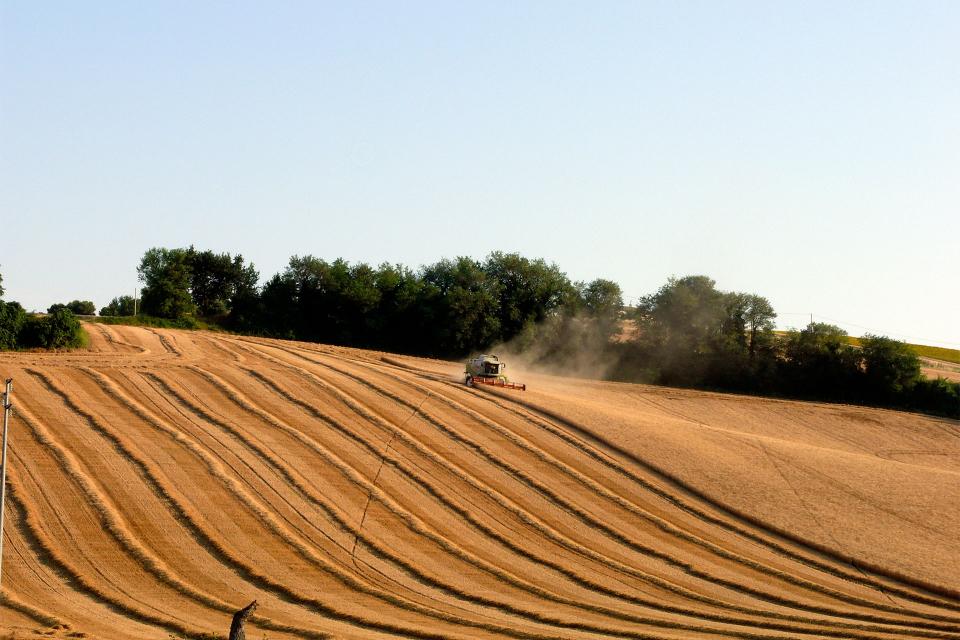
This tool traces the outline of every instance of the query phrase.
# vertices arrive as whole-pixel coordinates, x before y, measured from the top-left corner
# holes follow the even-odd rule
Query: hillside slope
[[[232,612],[256,598],[260,604],[247,635],[251,638],[792,638],[960,638],[960,428],[956,422],[887,411],[769,400],[529,375],[527,393],[465,388],[457,364],[317,345],[192,332],[90,324],[91,350],[60,354],[0,354],[0,377],[15,377],[16,414],[12,429],[0,631],[20,637],[157,638],[225,635]]]

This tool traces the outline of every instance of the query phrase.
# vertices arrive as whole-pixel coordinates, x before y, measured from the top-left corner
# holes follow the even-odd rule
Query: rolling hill
[[[957,422],[892,411],[764,399],[518,373],[530,389],[524,393],[464,387],[459,364],[319,345],[209,333],[89,324],[91,349],[68,353],[0,353],[0,375],[15,379],[0,617],[0,635],[120,639],[225,637],[232,613],[256,598],[259,606],[248,627],[247,638],[518,638],[535,640],[603,638],[960,638],[960,426]]]

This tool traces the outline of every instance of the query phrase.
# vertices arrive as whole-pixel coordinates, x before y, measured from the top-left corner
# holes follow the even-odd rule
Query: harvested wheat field
[[[960,382],[960,364],[929,358],[920,358],[921,366],[921,371],[925,377],[932,379],[942,378],[954,382]]]
[[[528,392],[466,388],[458,364],[318,345],[192,332],[88,324],[91,350],[57,354],[0,354],[0,375],[15,378],[0,631],[14,637],[151,638],[225,636],[232,613],[255,598],[260,604],[246,631],[250,640],[296,638],[960,638],[960,424],[897,412],[528,375]]]

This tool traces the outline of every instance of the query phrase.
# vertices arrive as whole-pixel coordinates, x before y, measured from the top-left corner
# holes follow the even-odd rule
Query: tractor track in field
[[[960,602],[955,585],[857,557],[837,538],[828,544],[801,537],[685,482],[670,469],[641,457],[597,424],[580,424],[587,413],[549,406],[546,394],[465,388],[442,363],[351,349],[213,333],[87,324],[91,349],[61,353],[0,354],[0,375],[16,378],[3,598],[0,602],[0,633],[70,633],[85,638],[199,638],[226,631],[232,613],[255,597],[261,605],[249,622],[248,637],[292,638],[421,639],[515,638],[521,640],[740,638],[751,640],[790,638],[937,638],[960,640]],[[769,481],[792,489],[800,472],[848,503],[855,502],[935,541],[936,528],[916,512],[900,513],[861,487],[847,484],[747,434],[742,449],[762,454],[781,474]],[[653,395],[611,385],[604,393],[630,393],[653,415],[709,433],[727,434]],[[944,449],[912,435],[875,453],[856,435],[837,434],[836,441],[867,460],[893,450],[907,456]],[[820,437],[816,409],[808,418],[770,412],[768,419],[798,424],[805,439]],[[949,426],[917,425],[926,438],[950,439]],[[891,463],[932,475],[941,467]],[[799,485],[789,499],[808,505],[810,498]],[[861,423],[884,423],[883,411]]]
[[[605,532],[612,538],[623,541],[624,537],[622,533],[611,529],[591,518],[589,514],[572,508],[566,503],[567,511],[582,519],[590,526]],[[505,468],[509,474],[523,479],[536,490],[544,494],[554,502],[564,503],[563,499],[541,486],[537,485],[536,481],[526,476],[523,472],[511,467]],[[488,453],[479,445],[463,438],[447,430],[450,435],[486,457],[492,464],[499,465],[503,464]],[[410,406],[403,399],[371,383],[369,379],[362,379],[345,374],[356,379],[358,383],[371,387],[374,391],[386,395],[395,401]],[[646,548],[634,544],[634,550],[647,554],[660,555],[661,559],[678,564],[683,564],[675,559]],[[710,550],[726,557],[732,555],[715,547]],[[815,584],[807,584],[806,586],[815,590],[823,590],[822,586]],[[434,419],[429,421],[441,429],[447,428]],[[765,570],[755,563],[745,561],[748,565],[761,570]],[[830,595],[845,597],[833,591]],[[797,583],[798,581],[792,580],[787,576],[788,580]],[[339,374],[344,372],[337,370]]]

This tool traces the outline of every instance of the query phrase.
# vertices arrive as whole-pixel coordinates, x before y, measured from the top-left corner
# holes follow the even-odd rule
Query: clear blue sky
[[[932,343],[960,346],[960,2],[435,2],[0,2],[0,267],[8,298],[37,309],[74,298],[92,299],[100,306],[135,287],[138,258],[149,246],[195,246],[240,253],[257,264],[263,279],[282,269],[291,254],[418,265],[457,255],[481,256],[498,249],[556,261],[573,279],[612,278],[632,297],[652,292],[671,275],[707,273],[724,289],[756,292],[770,298],[785,325],[804,325],[803,312]]]

